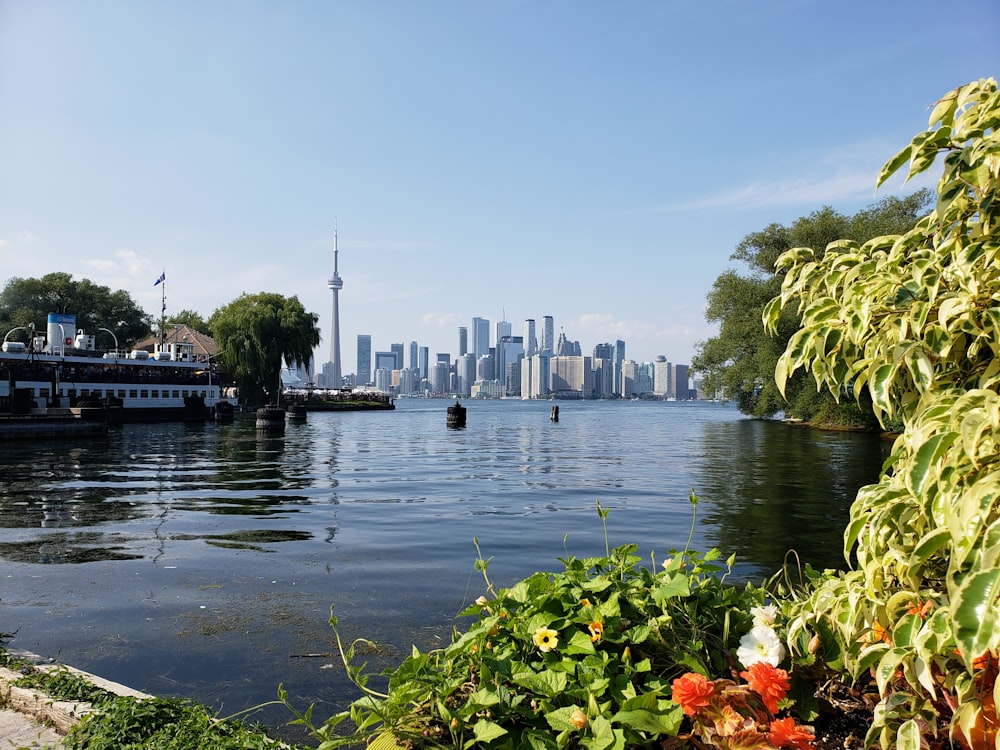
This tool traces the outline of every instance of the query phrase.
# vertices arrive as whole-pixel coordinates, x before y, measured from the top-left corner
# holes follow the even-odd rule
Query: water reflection
[[[819,431],[770,421],[741,420],[705,424],[703,432],[703,457],[698,463],[700,504],[699,513],[712,544],[752,565],[766,575],[778,570],[792,548],[801,560],[821,568],[844,568],[842,533],[848,522],[850,507],[860,487],[875,482],[891,445],[875,435]]]

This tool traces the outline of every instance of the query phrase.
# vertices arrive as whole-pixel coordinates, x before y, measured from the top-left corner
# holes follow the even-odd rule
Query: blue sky
[[[874,180],[880,165],[925,127],[930,105],[949,89],[999,72],[1000,2],[977,0],[944,5],[923,0],[804,0],[456,2],[337,2],[0,0],[0,281],[61,271],[129,292],[150,314],[159,315],[160,291],[152,283],[165,269],[168,313],[192,308],[207,316],[245,291],[295,295],[321,319],[320,363],[329,356],[333,229],[338,227],[343,371],[354,371],[356,334],[370,333],[376,350],[415,340],[432,351],[458,354],[457,329],[476,316],[509,320],[518,334],[525,318],[555,317],[555,326],[589,353],[596,343],[624,338],[628,357],[647,362],[659,354],[683,364],[714,330],[702,317],[706,295],[742,237],[775,222],[786,224],[825,205],[849,214],[875,200]],[[921,186],[895,180],[890,190],[905,193]]]

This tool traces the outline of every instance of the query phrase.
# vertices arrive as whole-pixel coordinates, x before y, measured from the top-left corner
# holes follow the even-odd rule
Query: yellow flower
[[[601,639],[603,632],[603,624],[597,620],[588,624],[588,628],[590,635],[590,640],[595,643]]]
[[[574,710],[569,720],[576,728],[581,729],[587,725],[588,721],[587,715],[578,708]]]
[[[544,653],[556,648],[558,644],[558,632],[545,626],[537,629],[533,636],[533,642],[538,649]]]
[[[581,600],[581,606],[587,607],[592,606],[591,601],[587,598],[585,598]]]

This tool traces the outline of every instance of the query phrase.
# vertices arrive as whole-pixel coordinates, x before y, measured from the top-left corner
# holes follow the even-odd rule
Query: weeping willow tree
[[[245,294],[213,313],[209,322],[219,348],[216,359],[232,377],[238,387],[241,401],[246,404],[256,405],[277,402],[280,395],[280,374],[283,364],[293,368],[311,362],[313,350],[319,343],[318,315],[306,311],[296,296],[288,298],[278,294],[261,292],[257,294]]]

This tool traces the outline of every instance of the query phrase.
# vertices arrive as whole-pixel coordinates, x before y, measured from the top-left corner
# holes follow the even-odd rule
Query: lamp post
[[[108,332],[113,338],[115,345],[115,359],[119,358],[118,357],[119,351],[119,346],[117,338],[113,331],[109,329],[100,327],[96,330]]]

